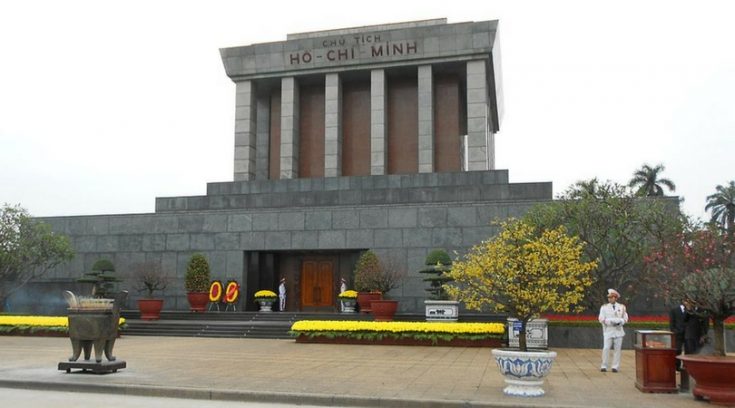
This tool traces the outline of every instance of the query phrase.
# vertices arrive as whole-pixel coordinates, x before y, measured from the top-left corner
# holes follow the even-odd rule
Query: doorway
[[[334,307],[334,283],[335,261],[333,258],[307,259],[302,260],[300,281],[301,283],[301,310],[330,307]]]

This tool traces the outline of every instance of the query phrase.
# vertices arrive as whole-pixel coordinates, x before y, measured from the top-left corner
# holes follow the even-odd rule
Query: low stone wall
[[[603,344],[602,331],[601,327],[582,327],[560,326],[548,326],[548,348],[597,348],[601,349]],[[636,329],[634,328],[626,328],[626,334],[623,340],[623,349],[633,349],[633,341]],[[735,351],[735,330],[726,330],[726,347],[729,352]],[[713,334],[711,329],[709,335],[712,340]]]

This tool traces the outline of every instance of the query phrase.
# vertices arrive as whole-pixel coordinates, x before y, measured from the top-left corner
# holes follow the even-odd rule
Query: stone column
[[[298,155],[299,151],[299,94],[298,83],[294,77],[284,77],[281,81],[281,121],[280,178],[285,179],[298,178],[299,159]]]
[[[234,162],[234,181],[240,181],[251,180],[255,178],[256,150],[256,139],[255,135],[256,123],[255,104],[254,100],[255,92],[253,81],[246,81],[236,82],[236,104]]]
[[[387,118],[386,111],[387,99],[385,71],[382,69],[376,69],[371,71],[371,169],[371,175],[383,175],[387,173]]]
[[[433,90],[432,65],[418,66],[418,167],[419,173],[429,173],[434,171],[434,134],[433,111]]]
[[[270,102],[269,95],[258,95],[256,98],[256,170],[255,179],[260,180],[267,180],[269,176],[270,133]]]
[[[487,72],[486,61],[482,60],[467,61],[467,123],[468,145],[468,170],[489,170],[494,169],[494,135],[490,126]]]
[[[342,98],[342,92],[341,79],[338,73],[326,74],[325,83],[325,141],[324,162],[325,166],[324,173],[324,177],[334,177],[341,176],[342,150],[342,114],[341,110]]]

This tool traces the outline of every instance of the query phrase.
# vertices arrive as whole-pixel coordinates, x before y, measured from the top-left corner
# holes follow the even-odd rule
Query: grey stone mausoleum
[[[362,250],[373,249],[381,256],[391,256],[407,267],[409,277],[388,296],[400,300],[400,311],[422,313],[426,286],[419,272],[429,251],[437,247],[461,253],[497,232],[489,221],[521,215],[538,202],[552,200],[552,183],[509,183],[507,170],[494,169],[494,135],[500,128],[502,96],[496,20],[450,24],[444,19],[432,20],[295,34],[282,41],[221,49],[225,70],[236,86],[236,118],[234,140],[234,181],[209,183],[206,196],[156,198],[155,213],[44,218],[56,231],[69,235],[78,256],[71,262],[53,271],[46,282],[61,288],[70,285],[100,257],[111,259],[128,289],[133,283],[129,277],[135,265],[145,261],[157,263],[172,280],[164,295],[166,310],[188,310],[183,281],[188,259],[195,251],[205,254],[211,265],[213,279],[235,279],[242,284],[241,310],[255,310],[252,294],[259,289],[276,289],[280,277],[287,278],[288,311],[335,311],[340,278],[352,285],[354,264]]]

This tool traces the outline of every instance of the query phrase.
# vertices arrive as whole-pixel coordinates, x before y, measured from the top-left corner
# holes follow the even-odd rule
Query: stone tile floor
[[[503,380],[487,348],[470,348],[300,344],[290,340],[229,339],[125,336],[116,342],[115,354],[127,363],[127,368],[113,374],[99,375],[58,371],[56,366],[71,354],[70,341],[66,338],[0,336],[0,386],[45,389],[61,389],[77,391],[185,397],[204,399],[227,399],[343,406],[461,406],[620,407],[704,407],[709,403],[694,400],[690,393],[662,394],[642,393],[635,388],[634,351],[624,351],[620,373],[599,372],[600,349],[556,349],[558,356],[546,385],[547,396],[539,398],[519,398],[502,395]]]

